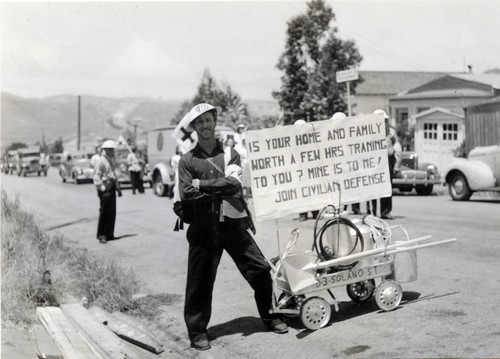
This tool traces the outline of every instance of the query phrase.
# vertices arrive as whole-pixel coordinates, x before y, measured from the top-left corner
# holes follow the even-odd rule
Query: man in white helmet
[[[189,201],[192,205],[193,217],[187,231],[187,239],[189,243],[188,265],[184,312],[184,317],[192,347],[201,351],[211,348],[207,332],[207,327],[210,320],[212,308],[212,294],[218,266],[224,250],[230,255],[243,276],[252,287],[259,314],[267,327],[274,332],[285,333],[289,328],[276,316],[269,313],[272,306],[272,282],[269,265],[251,236],[246,230],[252,226],[242,194],[241,183],[237,176],[226,175],[228,168],[241,166],[239,154],[233,149],[226,158],[222,143],[214,136],[219,110],[210,104],[198,104],[190,110],[190,126],[197,132],[198,142],[195,148],[181,157],[178,168],[180,197],[184,207]]]
[[[116,143],[111,140],[106,140],[101,147],[103,151],[94,169],[93,182],[97,188],[98,196],[100,200],[99,218],[97,232],[97,239],[104,244],[109,240],[114,239],[114,231],[116,216],[116,193],[120,197],[122,194],[117,179],[115,171],[115,166],[114,151],[116,147]]]

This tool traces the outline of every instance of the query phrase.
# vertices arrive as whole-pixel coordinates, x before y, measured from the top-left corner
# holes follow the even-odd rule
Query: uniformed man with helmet
[[[117,178],[115,170],[115,164],[114,151],[117,146],[114,140],[106,140],[101,147],[103,151],[94,169],[93,181],[97,189],[98,196],[100,200],[100,205],[97,232],[97,239],[103,244],[110,240],[114,239],[114,231],[116,216],[116,193],[119,197],[122,195]]]
[[[272,282],[269,265],[251,236],[246,230],[252,225],[242,195],[241,184],[237,177],[227,173],[229,169],[241,166],[239,154],[233,149],[226,158],[222,144],[215,136],[215,129],[220,109],[206,103],[195,105],[190,111],[190,126],[198,134],[198,143],[195,148],[181,157],[178,168],[180,197],[183,204],[189,201],[194,204],[193,218],[187,231],[187,239],[189,243],[187,282],[185,299],[184,316],[191,344],[195,349],[204,350],[211,348],[207,333],[207,327],[210,320],[212,308],[212,294],[218,266],[224,249],[230,255],[241,273],[253,289],[259,315],[270,330],[279,333],[287,333],[288,327],[275,315],[269,313],[272,306]]]

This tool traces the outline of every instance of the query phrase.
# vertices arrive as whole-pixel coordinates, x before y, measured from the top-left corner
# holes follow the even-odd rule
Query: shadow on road
[[[267,330],[264,324],[260,318],[246,316],[248,317],[243,317],[234,319],[230,321],[213,326],[208,329],[208,334],[211,338],[216,339],[220,337],[226,336],[234,334],[240,334],[245,337],[249,336],[252,334],[262,332],[266,332]]]
[[[361,316],[367,314],[376,312],[377,313],[384,313],[378,306],[373,298],[372,298],[364,302],[359,302],[359,303],[351,301],[338,302],[339,312],[335,312],[335,310],[332,306],[332,312],[330,322],[327,326],[340,322]],[[286,322],[289,326],[299,331],[296,338],[300,339],[305,338],[316,331],[305,329],[299,317],[295,318],[291,318]],[[393,310],[398,310],[403,306],[418,300],[433,299],[442,296],[429,296],[419,299],[421,294],[417,292],[404,292],[400,306]],[[455,293],[445,294],[448,295]]]
[[[111,239],[107,241],[112,241],[119,240],[124,238],[129,237],[137,236],[137,233],[132,233],[134,234],[125,234],[120,236],[116,236],[112,239]]]

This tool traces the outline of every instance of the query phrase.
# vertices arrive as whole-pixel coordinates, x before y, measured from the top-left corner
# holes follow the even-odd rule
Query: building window
[[[425,123],[423,124],[424,128],[424,139],[437,139],[438,126],[437,123]]]
[[[396,111],[396,124],[399,125],[406,124],[408,119],[409,113],[407,108],[397,108]]]
[[[453,141],[457,141],[458,137],[458,124],[454,123],[447,123],[443,124],[443,140]]]

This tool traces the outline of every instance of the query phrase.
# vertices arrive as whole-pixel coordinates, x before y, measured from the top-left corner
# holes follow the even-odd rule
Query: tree
[[[222,124],[235,127],[240,123],[247,122],[248,120],[248,109],[246,104],[242,102],[241,97],[226,83],[219,85],[207,68],[204,73],[196,94],[191,101],[187,101],[182,104],[180,109],[170,123],[175,124],[179,123],[183,116],[195,105],[199,103],[208,103],[222,107],[222,112],[219,121]]]
[[[346,85],[336,83],[335,76],[336,72],[359,66],[362,58],[354,42],[340,39],[336,37],[337,29],[333,24],[335,16],[331,8],[322,0],[312,0],[308,5],[307,13],[293,18],[289,23],[287,33],[287,39],[284,52],[280,57],[277,68],[283,72],[281,90],[273,93],[283,111],[283,119],[285,124],[290,124],[299,119],[309,121],[324,120],[329,118],[337,111],[346,112]],[[351,92],[354,93],[356,84],[352,83]]]
[[[50,146],[49,153],[63,153],[64,151],[63,141],[62,138],[59,138]]]

